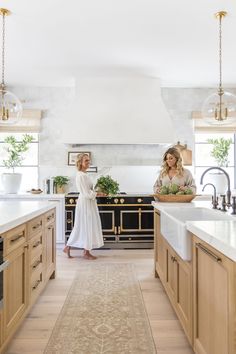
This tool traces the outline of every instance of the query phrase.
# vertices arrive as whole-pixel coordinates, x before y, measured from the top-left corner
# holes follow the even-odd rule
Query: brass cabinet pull
[[[42,222],[41,222],[37,224],[32,227],[33,229],[34,230],[38,228],[42,225]]]
[[[37,280],[37,281],[33,287],[31,288],[34,290],[37,288],[41,281],[42,280]]]
[[[121,232],[121,228],[122,227],[118,226],[118,233],[120,236]]]
[[[75,200],[71,198],[70,197],[69,202],[70,204],[74,204],[75,202]]]
[[[218,263],[222,262],[222,259],[216,255],[208,249],[201,244],[202,243],[198,243],[197,242],[196,247],[200,249],[205,253],[211,257],[212,259]]]
[[[115,225],[114,230],[114,234],[117,235],[117,227]]]
[[[11,239],[10,240],[11,243],[13,243],[22,238],[24,238],[24,232],[22,232],[22,233],[18,235]]]
[[[51,215],[47,217],[47,221],[50,221],[53,217],[54,219],[54,214],[51,214]]]
[[[120,200],[121,205],[122,204],[123,204],[125,200],[122,198]]]
[[[71,219],[67,219],[67,223],[70,224],[72,223],[72,220]]]
[[[141,203],[143,200],[144,199],[138,198],[137,201],[139,203]]]
[[[173,263],[177,261],[176,257],[172,256],[171,255],[171,260]]]
[[[118,198],[115,198],[114,201],[115,205],[116,204],[119,202]]]
[[[41,244],[41,241],[37,241],[35,244],[34,243],[32,247],[35,248]]]
[[[36,269],[41,262],[39,259],[38,261],[36,261],[34,265],[31,267],[34,269]]]

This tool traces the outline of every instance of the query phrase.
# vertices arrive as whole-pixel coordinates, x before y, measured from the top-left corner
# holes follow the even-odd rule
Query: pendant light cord
[[[3,14],[2,17],[3,17],[2,24],[2,81],[1,85],[3,89],[5,85],[4,75],[5,73],[5,14]]]

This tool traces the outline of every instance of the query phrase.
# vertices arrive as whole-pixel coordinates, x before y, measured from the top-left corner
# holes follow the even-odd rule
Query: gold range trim
[[[99,206],[124,206],[122,207],[127,206],[147,206],[152,207],[152,204],[142,204],[136,203],[138,204],[96,204]],[[65,206],[69,207],[76,206],[76,204],[65,204]]]
[[[113,215],[112,216],[112,228],[110,229],[106,229],[102,228],[102,231],[107,232],[114,232],[116,235],[115,219],[115,213],[112,209],[111,211],[109,210],[104,210],[100,211],[99,209],[99,214],[104,213]]]
[[[141,208],[138,210],[127,210],[121,211],[121,220],[120,225],[121,223],[120,230],[119,228],[120,233],[123,232],[135,232],[154,231],[154,227],[153,229],[145,229],[141,227],[141,217],[142,213],[154,213],[154,211],[152,210],[141,210]],[[139,219],[139,227],[135,229],[127,229],[123,228],[123,215],[126,213],[138,213]]]

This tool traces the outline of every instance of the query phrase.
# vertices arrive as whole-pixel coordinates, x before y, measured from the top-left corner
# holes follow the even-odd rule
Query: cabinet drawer
[[[43,273],[42,269],[38,269],[38,271],[36,271],[32,274],[31,278],[30,291],[30,298],[31,304],[35,301],[42,289],[44,284],[43,281]]]
[[[40,270],[42,273],[43,265],[43,256],[41,253],[40,255],[31,261],[31,278],[33,278],[35,273],[36,273]]]
[[[4,234],[4,256],[8,255],[8,254],[22,245],[26,242],[26,224],[23,224],[9,231]]]
[[[33,236],[42,231],[43,227],[43,218],[41,214],[40,216],[35,218],[29,222],[27,224],[29,238],[30,240]]]
[[[53,222],[55,222],[56,213],[56,209],[52,209],[54,210],[50,210],[49,212],[45,213],[45,224],[47,225]]]
[[[35,260],[33,259],[41,254],[42,254],[43,250],[43,236],[42,234],[38,234],[31,239],[29,243],[30,257],[31,260]]]

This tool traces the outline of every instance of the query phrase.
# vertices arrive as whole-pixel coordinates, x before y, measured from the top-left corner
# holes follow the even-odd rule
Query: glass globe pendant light
[[[20,101],[13,93],[9,92],[6,88],[4,76],[5,72],[5,17],[12,13],[8,10],[0,7],[0,14],[2,17],[2,81],[0,85],[0,125],[7,125],[16,124],[20,119],[22,115],[22,105]]]
[[[228,13],[224,11],[220,11],[215,14],[215,16],[219,21],[219,83],[218,92],[214,93],[207,98],[203,104],[202,109],[202,114],[203,118],[207,124],[214,125],[229,125],[236,122],[236,96],[229,92],[224,91],[222,84],[222,20]]]

